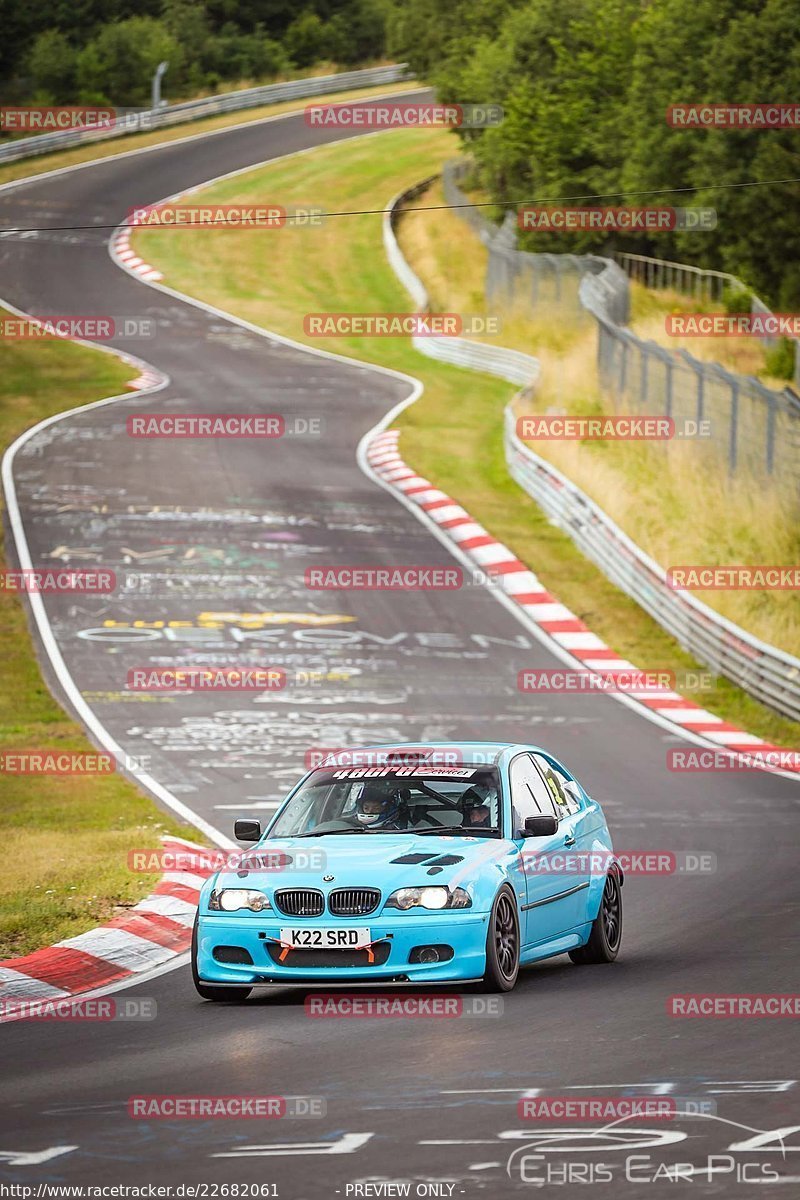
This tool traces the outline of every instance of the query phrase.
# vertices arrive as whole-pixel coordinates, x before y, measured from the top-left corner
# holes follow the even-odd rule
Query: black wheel
[[[491,991],[504,992],[512,990],[515,985],[519,971],[520,949],[520,934],[518,912],[513,892],[507,887],[502,887],[495,899],[487,931],[485,984]]]
[[[617,957],[620,948],[622,936],[622,898],[620,878],[617,871],[612,870],[607,877],[598,914],[592,925],[591,933],[588,942],[584,946],[569,952],[569,956],[574,963],[581,965],[613,962]]]
[[[228,987],[208,985],[201,982],[198,975],[197,964],[197,948],[198,918],[196,915],[193,929],[191,951],[191,966],[193,983],[198,994],[205,1000],[220,1002],[240,1002],[246,1000],[252,991],[251,987]]]

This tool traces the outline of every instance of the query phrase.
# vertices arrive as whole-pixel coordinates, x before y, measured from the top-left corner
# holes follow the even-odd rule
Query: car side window
[[[559,815],[571,815],[579,811],[580,805],[575,795],[564,785],[573,783],[554,763],[540,754],[535,753],[531,756],[541,772],[550,791]]]
[[[525,821],[528,817],[542,815],[559,815],[550,790],[528,754],[521,754],[511,763],[510,776],[513,830],[515,835],[524,828]]]

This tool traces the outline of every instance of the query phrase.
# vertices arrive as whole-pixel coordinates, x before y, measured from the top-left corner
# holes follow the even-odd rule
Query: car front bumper
[[[325,965],[311,965],[315,957],[293,950],[280,961],[279,929],[287,924],[312,929],[319,926],[320,921],[296,921],[271,914],[269,919],[216,914],[199,916],[197,936],[197,972],[202,983],[251,985],[304,983],[316,985],[400,983],[433,984],[480,979],[484,974],[488,913],[457,912],[445,922],[440,915],[404,913],[387,921],[384,917],[344,921],[326,921],[324,925],[342,928],[370,925],[374,962],[367,962],[368,955],[330,949],[323,954]],[[452,959],[432,963],[411,963],[410,956],[415,947],[432,945],[452,947]],[[214,953],[221,947],[236,947],[247,952],[253,963],[219,962]]]

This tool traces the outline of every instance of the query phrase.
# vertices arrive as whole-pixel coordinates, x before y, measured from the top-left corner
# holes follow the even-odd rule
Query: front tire
[[[622,897],[620,876],[616,870],[611,870],[607,876],[600,907],[597,917],[592,924],[590,937],[585,945],[569,952],[570,960],[579,965],[610,963],[616,960],[621,945],[622,933]]]
[[[504,886],[497,894],[492,909],[487,932],[485,985],[493,992],[510,992],[514,987],[518,977],[520,961],[520,924],[514,895],[510,888]]]
[[[231,987],[215,986],[202,983],[199,978],[197,962],[198,952],[198,931],[199,917],[196,916],[193,928],[191,948],[191,966],[193,983],[196,991],[204,1000],[219,1002],[241,1002],[246,1000],[252,991],[251,987]]]

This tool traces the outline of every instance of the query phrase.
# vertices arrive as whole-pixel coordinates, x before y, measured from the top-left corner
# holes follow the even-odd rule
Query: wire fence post
[[[738,428],[739,406],[739,385],[735,378],[731,377],[730,381],[731,393],[730,422],[729,463],[729,471],[731,475],[736,473],[738,458]]]

